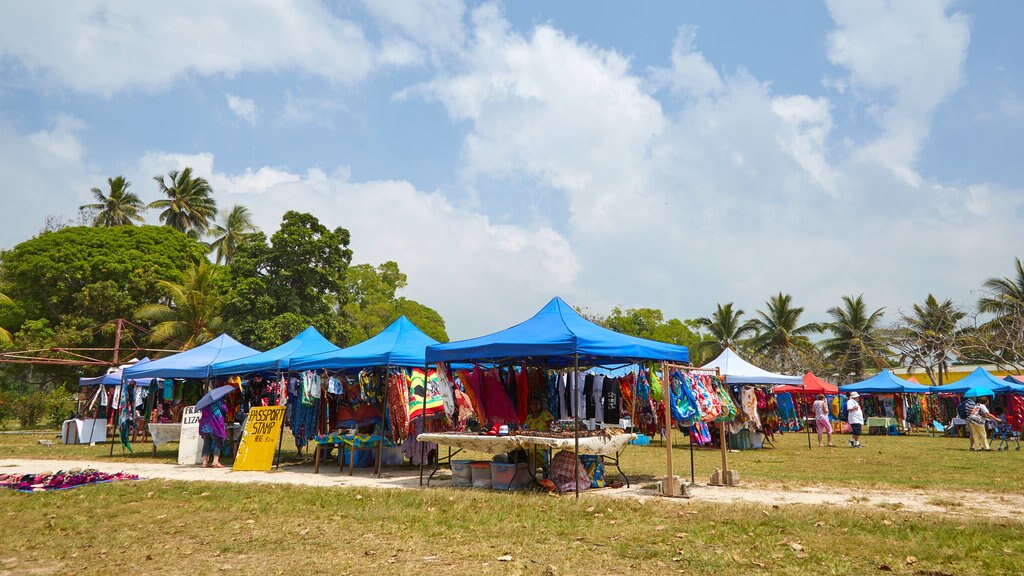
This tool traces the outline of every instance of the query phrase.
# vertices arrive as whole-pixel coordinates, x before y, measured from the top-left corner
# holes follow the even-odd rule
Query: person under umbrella
[[[201,412],[200,423],[200,434],[203,440],[202,455],[204,468],[210,467],[223,468],[219,461],[220,456],[227,438],[225,423],[226,405],[222,399],[228,394],[237,389],[233,386],[227,385],[215,389],[208,393],[195,405]],[[212,453],[212,465],[209,461]]]

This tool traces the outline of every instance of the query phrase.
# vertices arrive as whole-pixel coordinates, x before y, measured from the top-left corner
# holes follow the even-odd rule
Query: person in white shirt
[[[851,392],[848,398],[847,405],[847,418],[851,428],[852,433],[852,437],[849,441],[851,447],[858,448],[863,447],[860,443],[860,438],[864,421],[863,411],[857,400],[859,396],[858,392]]]

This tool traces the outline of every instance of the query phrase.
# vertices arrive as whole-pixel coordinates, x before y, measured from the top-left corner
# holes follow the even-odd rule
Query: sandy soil
[[[691,499],[675,499],[680,504],[695,501],[722,503],[746,503],[763,505],[767,508],[795,505],[820,505],[841,507],[866,506],[917,513],[936,513],[951,516],[978,516],[1019,521],[1024,517],[1024,495],[971,492],[952,492],[899,490],[875,491],[841,487],[823,486],[794,489],[777,489],[758,487],[716,487],[694,484],[690,489]],[[80,460],[60,460],[0,459],[0,474],[19,474],[53,472],[60,469],[93,468],[109,473],[122,471],[137,474],[142,478],[187,481],[287,484],[320,487],[354,487],[392,489],[414,489],[419,487],[418,472],[406,470],[386,471],[379,479],[368,470],[356,470],[353,476],[338,471],[336,466],[322,465],[319,474],[314,474],[312,465],[286,465],[272,472],[236,472],[229,469],[205,469],[198,466],[181,466],[172,464],[107,462]],[[592,491],[587,497],[658,498],[652,491],[635,487]],[[448,486],[447,479],[432,482],[432,486]]]

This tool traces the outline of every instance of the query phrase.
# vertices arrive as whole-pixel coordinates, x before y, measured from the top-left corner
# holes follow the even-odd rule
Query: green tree
[[[983,322],[975,320],[976,328],[966,331],[964,345],[962,350],[969,359],[978,362],[994,363],[1001,367],[1021,373],[1024,369],[1024,262],[1018,258],[1015,262],[1015,277],[991,278],[983,284],[983,295],[979,298],[978,307],[979,313],[994,316]]]
[[[153,176],[160,190],[167,198],[158,199],[149,204],[149,208],[162,210],[159,216],[160,222],[193,238],[198,239],[205,235],[209,229],[211,221],[217,214],[216,202],[212,196],[213,191],[206,179],[193,175],[191,166],[179,171],[173,170],[167,176],[161,175]]]
[[[222,272],[219,267],[203,260],[185,270],[183,282],[160,281],[160,286],[166,290],[170,304],[154,303],[143,305],[136,313],[137,318],[154,324],[150,339],[153,343],[177,343],[181,349],[188,349],[209,341],[228,330],[230,325],[221,315],[224,299],[220,280]]]
[[[999,316],[1021,314],[1024,310],[1024,262],[1018,257],[1015,261],[1016,277],[1006,277],[1000,278],[996,277],[988,279],[983,286],[985,293],[979,300],[978,307],[980,312]]]
[[[142,212],[146,209],[141,199],[134,193],[129,191],[131,183],[122,176],[107,179],[109,193],[105,194],[100,188],[93,187],[91,191],[97,203],[80,206],[80,210],[91,212],[95,212],[92,222],[92,226],[103,227],[130,225],[143,222]]]
[[[216,237],[209,246],[216,256],[216,262],[230,265],[238,246],[248,235],[257,231],[256,227],[251,223],[251,213],[244,205],[234,205],[224,216],[224,223],[215,225],[212,232]]]
[[[607,317],[600,318],[598,323],[605,327],[620,333],[672,344],[690,347],[694,346],[702,340],[697,321],[692,320],[682,321],[676,318],[665,320],[663,312],[659,309],[647,308],[627,308],[615,307]]]
[[[727,348],[736,349],[743,339],[754,332],[754,325],[749,321],[741,321],[742,316],[746,313],[741,309],[734,309],[732,301],[724,305],[717,304],[716,310],[711,317],[702,317],[697,319],[698,324],[709,333],[710,339],[699,342],[694,347],[699,358],[707,362],[715,357]]]
[[[862,379],[868,366],[878,369],[888,367],[889,348],[880,325],[881,320],[884,315],[884,307],[869,313],[862,296],[842,296],[842,305],[829,309],[828,313],[833,319],[823,327],[833,336],[821,342],[822,347],[841,378],[849,376],[855,379]]]
[[[913,304],[912,314],[902,314],[893,330],[889,340],[893,347],[900,352],[900,362],[912,368],[916,367],[924,369],[931,381],[941,386],[948,375],[948,363],[957,351],[960,334],[959,324],[968,315],[949,299],[939,302],[933,294],[929,294],[923,304]]]
[[[199,243],[166,226],[117,226],[113,227],[72,227],[43,233],[0,254],[0,290],[13,300],[13,304],[0,306],[0,325],[13,335],[20,348],[34,349],[55,347],[111,347],[114,340],[114,319],[131,318],[138,307],[157,300],[165,294],[159,284],[161,280],[180,282],[182,270],[192,263],[205,258],[206,249]],[[69,379],[77,377],[73,370],[57,367],[35,367],[32,377]],[[127,327],[122,334],[122,343],[143,342],[142,333]],[[11,380],[27,376],[17,365],[10,365],[5,370]]]
[[[821,327],[814,323],[800,325],[800,317],[804,311],[804,307],[792,307],[792,295],[780,293],[770,298],[766,303],[767,311],[757,310],[758,316],[749,322],[756,334],[749,341],[750,348],[756,353],[776,358],[781,370],[785,373],[795,362],[794,349],[813,347],[808,335],[821,332]]]
[[[225,312],[235,322],[237,338],[250,345],[265,348],[278,345],[292,336],[280,340],[272,324],[276,317],[291,313],[291,321],[304,326],[313,325],[328,339],[339,344],[347,343],[348,330],[339,313],[347,302],[348,294],[345,280],[352,254],[349,248],[350,236],[345,228],[327,229],[311,214],[289,211],[284,215],[280,229],[271,236],[269,243],[262,231],[249,235],[239,244],[230,267],[232,290]]]
[[[406,287],[407,276],[400,271],[397,263],[390,261],[375,267],[368,264],[354,265],[348,269],[346,282],[347,298],[342,314],[349,328],[347,345],[355,344],[376,335],[403,314],[425,333],[438,341],[444,342],[448,340],[443,319],[436,311],[415,301],[396,296],[398,292]]]
[[[0,326],[0,346],[8,345],[13,342],[12,334],[6,329]],[[13,304],[13,300],[12,300],[4,294],[0,292],[0,306]]]

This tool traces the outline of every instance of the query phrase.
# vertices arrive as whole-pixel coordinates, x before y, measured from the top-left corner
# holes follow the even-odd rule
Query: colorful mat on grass
[[[112,474],[104,473],[94,469],[62,471],[50,474],[0,474],[0,488],[5,488],[27,493],[49,491],[64,490],[92,484],[107,483],[120,480],[136,480],[140,478],[136,475],[121,472]]]

